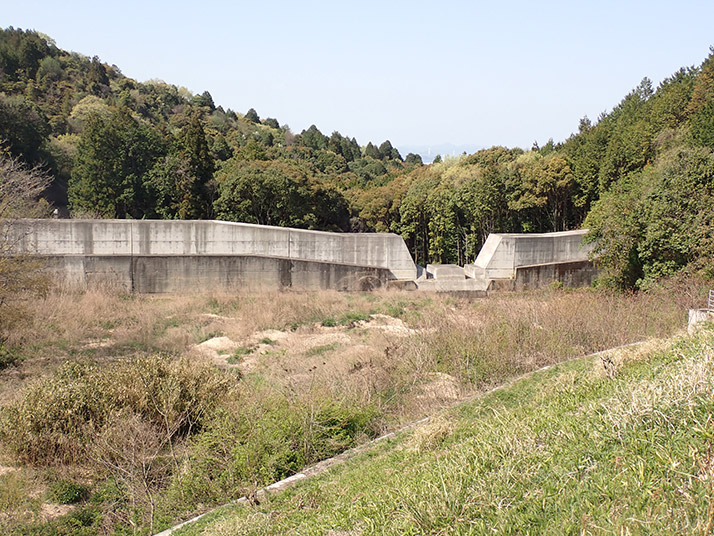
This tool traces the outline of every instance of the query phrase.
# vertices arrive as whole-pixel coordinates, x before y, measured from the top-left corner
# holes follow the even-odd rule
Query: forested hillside
[[[389,141],[361,146],[356,139],[334,132],[328,136],[314,126],[297,134],[274,118],[262,118],[251,108],[243,115],[215,104],[209,92],[195,95],[185,89],[157,80],[141,83],[122,75],[118,67],[57,48],[50,38],[36,32],[10,28],[0,31],[0,142],[6,155],[24,160],[28,166],[42,165],[55,179],[47,197],[58,206],[68,206],[72,217],[220,219],[316,229],[369,232],[390,231],[402,234],[418,262],[472,262],[489,232],[557,231],[588,226],[598,246],[606,272],[604,281],[618,287],[645,287],[660,277],[685,269],[710,272],[714,255],[714,155],[714,53],[701,66],[682,69],[655,88],[647,78],[610,111],[593,121],[581,118],[578,132],[562,143],[551,142],[528,149],[496,147],[425,166],[418,155],[401,156]]]

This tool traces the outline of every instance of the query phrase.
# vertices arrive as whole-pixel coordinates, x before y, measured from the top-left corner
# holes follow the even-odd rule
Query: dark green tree
[[[605,284],[621,288],[645,288],[660,277],[670,275],[688,267],[701,268],[711,277],[711,264],[714,259],[714,213],[711,209],[711,201],[714,194],[714,154],[707,148],[676,147],[663,155],[654,166],[623,178],[594,205],[584,224],[590,231],[589,238],[596,242],[595,251],[604,270],[602,280]]]
[[[152,129],[133,118],[128,109],[122,108],[115,110],[107,120],[93,115],[87,123],[78,145],[77,160],[71,176],[68,195],[73,213],[89,213],[111,218],[140,218],[154,214],[153,202],[146,189],[147,175],[162,152],[161,140]]]
[[[153,167],[149,172],[145,181],[146,193],[153,201],[155,207],[154,212],[158,217],[166,219],[197,219],[199,210],[205,212],[205,208],[202,203],[197,202],[197,189],[202,194],[199,189],[200,181],[191,171],[191,167],[184,154],[175,153],[158,159]],[[198,200],[205,201],[200,196]]]
[[[42,146],[50,132],[49,125],[44,115],[36,106],[28,102],[21,96],[15,96],[7,97],[0,93],[0,146],[6,146],[12,156],[21,158],[28,164],[32,166],[42,163],[45,156]]]
[[[216,109],[213,99],[209,91],[205,91],[199,95],[195,95],[191,101],[193,105],[206,108],[209,113],[215,111]]]
[[[250,108],[246,114],[245,115],[245,119],[252,123],[260,123],[260,118],[255,110],[256,109]]]
[[[389,140],[385,140],[378,148],[379,154],[379,158],[383,160],[402,160],[401,156],[396,148],[394,148]]]
[[[90,64],[87,76],[87,90],[92,94],[98,96],[106,95],[109,91],[109,80],[105,66],[100,61],[98,57],[94,56]]]
[[[280,126],[276,118],[265,118],[267,119],[263,120],[263,124],[272,128],[280,130]]]
[[[351,171],[365,182],[373,181],[387,174],[387,169],[381,161],[376,159],[366,157],[349,163],[349,170]]]
[[[234,158],[218,171],[216,178],[219,185],[219,195],[214,204],[216,215],[219,219],[268,225],[287,226],[311,229],[338,230],[346,230],[349,224],[349,213],[347,203],[339,191],[315,178],[314,173],[307,165],[299,162],[283,160],[269,161],[242,161]]]
[[[379,150],[372,142],[368,142],[368,143],[364,150],[364,156],[379,160],[381,159],[381,155]]]
[[[423,162],[421,156],[417,154],[413,153],[408,153],[404,162],[410,165],[423,165]]]
[[[298,143],[306,147],[316,150],[324,150],[328,148],[329,139],[313,124],[307,129],[301,132],[298,138]]]
[[[219,219],[278,226],[311,227],[310,214],[310,193],[307,184],[307,176],[304,170],[298,166],[289,163],[252,161],[248,162],[231,161],[218,173],[219,193],[214,205],[216,215]]]
[[[200,219],[208,217],[212,214],[212,196],[209,190],[209,186],[215,170],[215,164],[209,148],[202,122],[198,114],[194,114],[187,126],[183,128],[178,137],[179,153],[187,164],[187,175],[196,179],[190,184],[188,196],[184,198],[182,212],[180,216],[183,219]]]

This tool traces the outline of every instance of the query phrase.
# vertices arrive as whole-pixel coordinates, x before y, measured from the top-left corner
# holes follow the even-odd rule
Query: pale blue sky
[[[593,119],[612,108],[647,75],[656,84],[683,66],[700,65],[714,43],[714,1],[513,1],[509,2],[423,1],[283,1],[222,2],[217,0],[160,2],[128,0],[124,2],[4,0],[0,15],[0,26],[39,30],[54,38],[58,46],[118,65],[124,74],[141,81],[156,77],[198,93],[208,90],[216,103],[243,113],[253,106],[262,118],[274,117],[297,133],[314,122],[328,136],[335,129],[364,143],[389,139],[396,146],[450,143],[477,146],[505,145],[529,148],[534,141],[565,140],[575,129],[584,114]]]

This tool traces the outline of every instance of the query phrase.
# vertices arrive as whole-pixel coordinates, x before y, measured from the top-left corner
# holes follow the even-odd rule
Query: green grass
[[[331,316],[322,320],[322,325],[326,327],[334,327],[339,326],[354,327],[355,324],[361,321],[369,320],[371,317],[371,313],[357,312],[349,312],[336,317]]]
[[[389,441],[316,478],[267,499],[259,505],[225,507],[177,533],[181,535],[284,534],[710,534],[713,526],[714,428],[714,333],[710,330],[693,339],[675,339],[665,348],[647,352],[625,351],[625,358],[605,368],[602,359],[589,357],[553,367],[442,414],[425,425]]]
[[[225,334],[219,331],[213,331],[209,332],[201,333],[198,338],[198,342],[199,344],[209,340],[217,337],[221,337]]]
[[[340,345],[337,343],[333,343],[326,345],[322,345],[310,348],[305,353],[305,357],[313,357],[325,354],[336,349]]]
[[[230,357],[228,357],[226,361],[231,364],[237,364],[241,362],[244,356],[248,355],[254,351],[254,347],[245,346],[241,346],[236,349]]]

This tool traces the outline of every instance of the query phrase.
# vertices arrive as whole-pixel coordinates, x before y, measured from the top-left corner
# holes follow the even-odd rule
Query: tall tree
[[[145,188],[148,172],[161,152],[161,141],[153,130],[134,119],[127,108],[118,108],[106,120],[94,115],[87,123],[78,145],[77,160],[71,176],[68,195],[73,212],[98,214],[105,217],[118,218],[151,216],[154,208]]]
[[[378,160],[381,159],[381,155],[379,150],[372,142],[368,142],[368,143],[364,150],[364,156],[376,159]]]
[[[109,80],[105,66],[100,61],[96,55],[90,63],[89,70],[87,77],[87,90],[94,95],[99,96],[106,95],[109,91]]]
[[[260,123],[260,118],[255,109],[251,108],[250,108],[246,114],[245,119],[252,123]]]
[[[323,150],[328,148],[329,139],[313,124],[307,129],[302,131],[299,136],[299,143],[314,150]]]
[[[194,178],[189,189],[189,198],[185,199],[181,217],[185,219],[199,219],[208,217],[212,214],[211,195],[209,188],[215,169],[214,161],[209,149],[202,122],[198,114],[194,114],[189,123],[181,132],[178,138],[180,148],[179,152],[187,163],[187,173]]]

